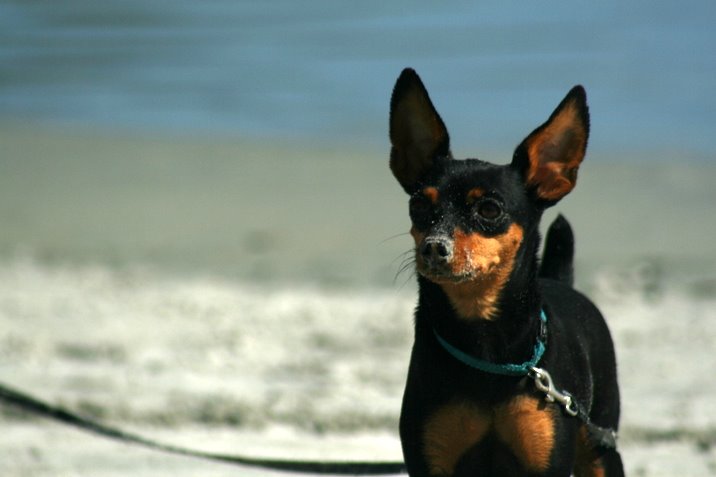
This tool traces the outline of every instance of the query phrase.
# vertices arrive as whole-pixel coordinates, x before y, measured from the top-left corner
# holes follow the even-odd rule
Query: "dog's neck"
[[[441,285],[432,282],[425,277],[419,276],[419,300],[416,326],[430,333],[434,330],[458,348],[479,358],[499,362],[519,361],[528,359],[539,329],[539,316],[541,308],[541,299],[537,277],[536,249],[538,244],[537,240],[529,240],[520,251],[516,267],[502,289],[496,303],[495,311],[490,317],[476,317],[468,319],[462,317],[453,305]]]

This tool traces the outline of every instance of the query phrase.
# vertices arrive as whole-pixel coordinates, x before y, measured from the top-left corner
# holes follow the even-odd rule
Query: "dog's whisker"
[[[394,278],[393,283],[397,283],[399,277],[406,271],[411,270],[411,272],[408,277],[408,281],[414,276],[415,270],[415,262],[414,253],[412,249],[401,254],[398,258],[402,257],[402,261]],[[402,285],[405,286],[405,283]]]
[[[393,261],[393,263],[399,259],[401,259],[401,261],[399,267],[401,269],[411,265],[415,263],[415,260],[414,251],[410,250],[411,251],[405,252],[398,257]]]
[[[410,263],[401,268],[396,274],[393,280],[394,285],[398,283],[399,279],[405,272],[409,272],[400,287],[401,289],[405,287],[412,279],[416,277],[416,272],[414,267],[412,267],[412,263]]]
[[[411,270],[409,271],[414,271],[414,262],[411,261],[406,263],[400,267],[396,274],[396,279],[405,272]]]
[[[404,264],[406,260],[411,260],[413,257],[414,251],[415,250],[411,249],[401,253],[390,262],[391,266],[392,265],[399,260],[401,261],[400,266]]]
[[[392,236],[390,236],[379,242],[380,245],[382,245],[391,240],[404,236],[409,235],[409,232],[404,232],[402,233],[396,234]]]
[[[416,275],[415,276],[415,272],[411,272],[411,273],[402,283],[398,288],[398,290],[402,291],[408,284],[412,282]]]

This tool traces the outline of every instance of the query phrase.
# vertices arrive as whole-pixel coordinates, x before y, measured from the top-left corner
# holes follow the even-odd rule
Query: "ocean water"
[[[397,422],[412,336],[412,315],[416,294],[411,267],[406,198],[388,171],[387,108],[393,81],[404,65],[417,67],[451,131],[456,154],[506,163],[515,144],[545,119],[573,83],[586,84],[592,113],[592,137],[576,190],[545,215],[544,228],[559,211],[571,221],[577,237],[577,285],[602,308],[616,340],[623,398],[622,451],[630,476],[713,475],[716,471],[716,386],[710,376],[716,369],[716,228],[715,97],[710,88],[716,70],[713,4],[703,1],[684,4],[549,2],[531,5],[454,2],[450,7],[412,2],[313,2],[310,7],[292,2],[73,2],[0,2],[0,381],[103,421],[174,443],[216,452],[301,458],[400,459]],[[0,474],[31,476],[82,475],[271,475],[147,451],[109,442],[0,406]]]
[[[716,6],[708,0],[683,2],[615,1],[590,2],[550,1],[536,3],[452,1],[450,5],[408,0],[351,2],[320,0],[306,4],[285,0],[264,3],[215,0],[199,4],[186,0],[35,1],[0,0],[0,116],[21,121],[140,131],[167,131],[182,134],[225,134],[269,140],[278,138],[384,149],[386,109],[393,82],[402,68],[412,65],[422,74],[438,106],[464,154],[498,150],[513,144],[542,121],[573,84],[583,83],[593,100],[592,143],[606,154],[618,154],[621,161],[643,158],[712,160],[716,142],[712,133],[716,108],[712,85],[716,72],[714,57]]]

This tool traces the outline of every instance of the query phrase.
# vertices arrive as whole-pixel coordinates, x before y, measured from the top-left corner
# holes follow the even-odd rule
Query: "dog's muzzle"
[[[443,236],[425,238],[420,245],[418,250],[422,264],[427,272],[445,272],[449,265],[453,256],[454,248],[454,243],[450,238]]]

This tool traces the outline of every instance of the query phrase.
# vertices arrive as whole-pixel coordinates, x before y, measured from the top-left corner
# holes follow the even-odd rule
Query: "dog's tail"
[[[560,213],[549,227],[546,238],[543,252],[543,256],[539,272],[539,277],[560,281],[572,286],[574,281],[574,269],[573,265],[574,253],[574,236],[569,223]]]

